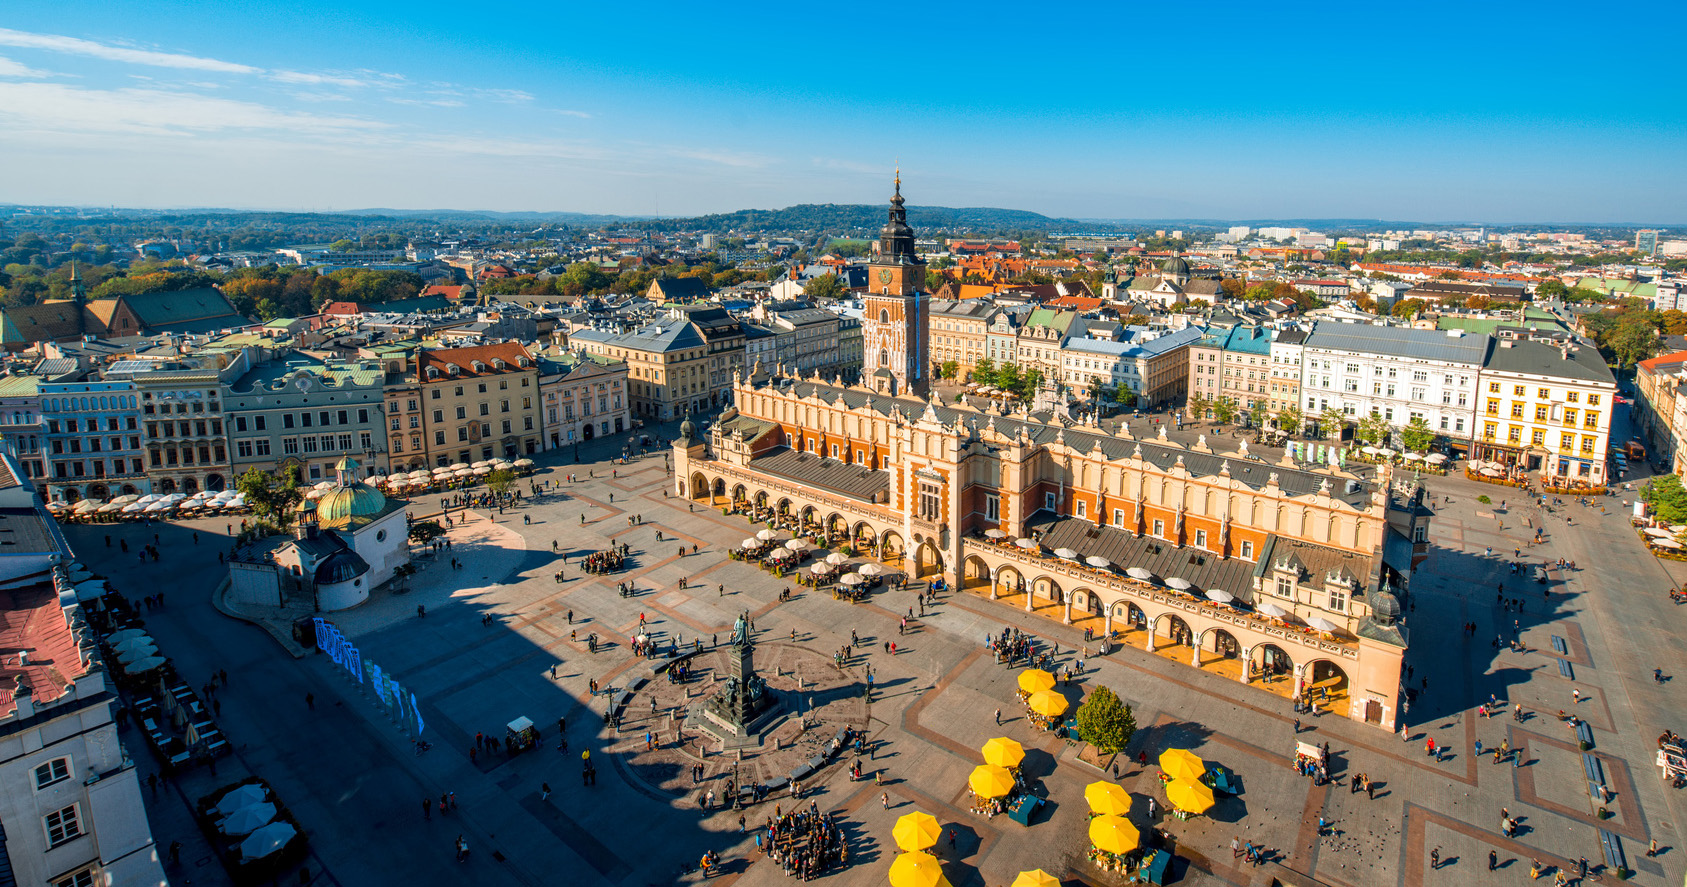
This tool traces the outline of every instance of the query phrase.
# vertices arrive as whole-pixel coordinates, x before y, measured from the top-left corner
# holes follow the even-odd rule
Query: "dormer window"
[[[427,368],[427,374],[429,378],[438,378],[440,375],[439,368],[431,366]]]
[[[461,368],[457,365],[453,363],[449,363],[447,366],[447,373],[452,376],[456,376],[460,374]]]

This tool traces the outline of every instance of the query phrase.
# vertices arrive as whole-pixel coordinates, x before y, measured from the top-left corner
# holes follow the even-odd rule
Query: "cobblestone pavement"
[[[133,596],[168,581],[172,605],[148,624],[194,685],[209,668],[229,669],[222,721],[248,768],[271,781],[311,832],[319,884],[474,883],[666,884],[698,882],[688,865],[709,848],[723,855],[722,884],[775,885],[785,876],[755,855],[733,812],[699,812],[696,794],[747,770],[770,774],[845,723],[865,723],[874,745],[866,770],[883,773],[884,785],[850,779],[843,761],[806,784],[804,801],[838,813],[851,846],[851,867],[826,879],[838,884],[882,885],[891,855],[890,828],[896,816],[919,808],[945,824],[942,853],[951,883],[996,886],[1031,866],[1094,883],[1110,883],[1086,864],[1084,784],[1103,776],[1070,746],[1028,726],[1014,696],[1014,672],[981,655],[985,633],[1016,625],[1058,645],[1062,665],[1084,644],[1080,627],[971,594],[949,594],[901,635],[897,623],[916,604],[911,593],[882,590],[860,605],[802,592],[781,603],[785,582],[724,555],[750,528],[741,520],[666,496],[662,454],[636,462],[547,466],[536,479],[554,487],[507,514],[479,515],[451,531],[460,570],[427,556],[410,590],[332,617],[363,651],[418,694],[435,749],[423,756],[319,655],[295,661],[260,632],[210,611],[215,547],[187,543],[187,532],[215,533],[211,523],[117,530],[132,541],[160,530],[167,563],[135,571],[106,552],[97,526],[69,528],[80,556]],[[1525,883],[1531,863],[1601,865],[1599,830],[1617,835],[1638,885],[1682,882],[1681,794],[1662,783],[1651,763],[1653,739],[1664,728],[1678,729],[1687,666],[1664,566],[1645,556],[1616,500],[1546,513],[1515,500],[1515,492],[1452,478],[1429,481],[1437,507],[1432,554],[1413,582],[1409,741],[1332,715],[1309,719],[1297,738],[1287,701],[1269,687],[1240,685],[1220,661],[1200,670],[1130,646],[1089,660],[1070,697],[1105,684],[1133,705],[1140,728],[1116,774],[1135,799],[1132,820],[1165,830],[1178,843],[1182,883],[1384,885]],[[823,727],[762,762],[673,744],[645,753],[636,695],[622,735],[602,727],[608,694],[591,695],[587,683],[624,688],[643,666],[627,649],[642,613],[654,638],[722,638],[744,610],[755,616],[759,663],[778,686],[794,689],[793,668],[826,692],[849,688],[870,662],[878,692],[870,706],[845,706],[846,693],[820,707]],[[1244,791],[1188,823],[1146,815],[1159,778],[1133,758],[1183,746],[1237,771]],[[986,740],[999,734],[1025,743],[1025,774],[1050,803],[1030,827],[969,813],[964,782]],[[468,760],[476,732],[498,734],[517,715],[545,727],[545,750]],[[1603,821],[1587,791],[1586,760],[1555,715],[1573,707],[1593,726],[1598,766],[1612,792]],[[1334,784],[1315,788],[1291,768],[1295,740],[1330,743]],[[615,542],[633,549],[628,571],[589,577],[559,563]],[[1548,594],[1505,562],[1520,547],[1526,559],[1566,557],[1579,569],[1553,573]],[[183,830],[178,800],[165,793],[151,803],[161,845]],[[421,819],[416,799],[454,790],[462,806],[453,820]],[[1227,852],[1233,836],[1267,846],[1273,863],[1244,868]],[[189,849],[173,878],[218,884],[215,868]],[[1474,757],[1476,740],[1523,749],[1520,768]],[[1524,707],[1526,719],[1475,717],[1474,707],[1492,695]],[[660,716],[698,686],[649,682]],[[863,642],[848,674],[836,677],[830,657],[855,631]],[[595,786],[580,785],[578,749],[609,765]],[[474,850],[466,864],[451,861],[451,842],[461,832]],[[570,755],[554,751],[557,717],[567,716]],[[1348,787],[1357,772],[1379,783],[1374,800]],[[1514,839],[1498,833],[1502,808],[1522,824]],[[1492,645],[1514,627],[1527,653]],[[1439,762],[1422,752],[1430,736],[1452,752]],[[773,798],[745,814],[752,822],[786,799]],[[1533,524],[1545,528],[1545,546],[1525,545]],[[1482,493],[1508,502],[1498,511],[1473,500]],[[692,787],[687,768],[701,760],[705,779]],[[1654,837],[1665,852],[1651,859],[1642,852]],[[1678,679],[1653,683],[1652,667]],[[606,643],[589,653],[587,633]]]

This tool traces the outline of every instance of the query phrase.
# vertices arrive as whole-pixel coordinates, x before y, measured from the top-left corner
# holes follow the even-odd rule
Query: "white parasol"
[[[753,538],[747,538],[741,542],[741,548],[747,550],[758,548],[762,544],[760,540]]]
[[[1177,577],[1172,577],[1165,580],[1165,585],[1170,588],[1182,591],[1188,591],[1195,587],[1187,580]]]
[[[811,572],[817,576],[822,576],[831,572],[835,569],[834,565],[822,561],[812,565]]]
[[[833,552],[825,558],[826,563],[835,566],[841,566],[849,561],[849,556],[841,552]]]
[[[1207,599],[1220,603],[1229,603],[1234,601],[1234,596],[1224,590],[1218,589],[1209,589],[1204,593]]]
[[[231,790],[220,799],[215,806],[216,810],[225,816],[250,805],[266,801],[270,794],[264,786],[256,784],[247,784]]]
[[[270,823],[275,816],[276,808],[272,803],[260,802],[242,808],[227,816],[217,827],[225,834],[237,836],[249,834]]]
[[[1078,554],[1075,550],[1068,548],[1059,548],[1054,552],[1056,556],[1065,559],[1077,559]]]
[[[1440,464],[1446,462],[1448,458],[1443,454],[1437,453],[1433,453],[1425,457],[1427,461],[1433,464]]]
[[[1027,537],[1022,537],[1015,540],[1015,545],[1023,549],[1034,549],[1039,547],[1039,543],[1034,539]]]
[[[799,538],[794,538],[785,542],[784,547],[794,552],[803,552],[812,546],[806,541]]]
[[[846,573],[837,580],[841,584],[851,586],[861,584],[866,581],[861,575],[854,573]]]
[[[274,853],[286,845],[297,833],[294,827],[284,822],[274,822],[261,828],[254,832],[240,844],[241,857],[245,860],[259,859]]]
[[[1086,558],[1086,562],[1089,566],[1101,569],[1106,569],[1111,566],[1111,562],[1106,558],[1099,556],[1091,556]]]
[[[999,539],[1004,538],[1007,534],[1002,530],[998,528],[991,528],[985,531],[985,535],[989,538],[994,539]]]
[[[1131,578],[1143,581],[1150,581],[1154,578],[1152,573],[1144,568],[1136,567],[1131,567],[1126,570],[1126,575]]]
[[[1257,609],[1261,614],[1274,618],[1282,618],[1288,615],[1287,611],[1272,602],[1267,602],[1259,605]]]
[[[778,537],[778,533],[770,527],[757,532],[756,537],[763,541],[771,541]]]
[[[870,577],[880,575],[885,569],[878,564],[869,562],[862,565],[859,569],[859,574]]]
[[[1322,617],[1313,617],[1308,624],[1312,627],[1323,632],[1332,632],[1340,629],[1336,624]]]

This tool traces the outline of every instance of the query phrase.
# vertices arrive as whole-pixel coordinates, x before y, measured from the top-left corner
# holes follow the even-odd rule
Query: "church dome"
[[[1175,256],[1162,263],[1161,269],[1165,274],[1180,276],[1187,278],[1191,273],[1191,269],[1187,261],[1180,257]]]
[[[317,501],[316,511],[319,525],[324,529],[340,529],[355,530],[371,522],[387,510],[386,496],[375,488],[356,479],[357,462],[347,456],[336,467],[340,474],[339,482]]]
[[[1371,605],[1372,617],[1378,624],[1386,626],[1393,625],[1398,619],[1401,613],[1401,606],[1397,598],[1392,593],[1381,591],[1372,596]]]
[[[371,567],[354,552],[343,550],[332,554],[319,563],[314,572],[314,582],[319,585],[332,585],[351,581],[367,573]]]

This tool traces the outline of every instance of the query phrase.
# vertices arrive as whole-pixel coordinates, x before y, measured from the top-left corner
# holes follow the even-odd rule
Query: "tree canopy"
[[[1136,731],[1137,727],[1132,710],[1115,693],[1105,686],[1098,686],[1087,697],[1075,712],[1074,719],[1080,736],[1103,754],[1116,754],[1125,748]]]
[[[1669,524],[1678,524],[1687,523],[1687,489],[1684,489],[1680,477],[1674,474],[1664,474],[1649,480],[1640,490],[1641,499],[1651,507],[1654,517]]]

